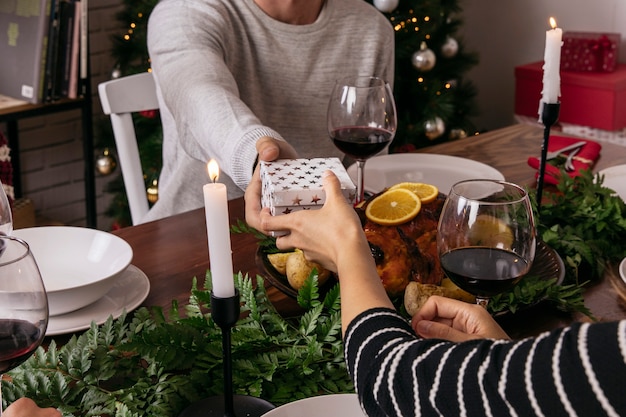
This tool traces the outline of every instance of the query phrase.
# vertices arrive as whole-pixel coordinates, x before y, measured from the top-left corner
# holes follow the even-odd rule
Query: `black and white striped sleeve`
[[[460,343],[417,338],[407,321],[390,309],[374,309],[365,312],[351,322],[345,334],[345,358],[363,407],[369,416],[573,416],[626,416],[626,321],[603,323],[579,323],[532,338],[515,341],[477,340]]]

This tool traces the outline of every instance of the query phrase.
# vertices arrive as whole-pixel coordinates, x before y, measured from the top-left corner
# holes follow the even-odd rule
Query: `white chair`
[[[135,131],[131,114],[137,112],[159,108],[154,79],[151,73],[147,72],[128,76],[100,83],[98,89],[101,103],[104,113],[110,116],[120,165],[129,205],[133,224],[138,224],[147,213],[149,208]]]

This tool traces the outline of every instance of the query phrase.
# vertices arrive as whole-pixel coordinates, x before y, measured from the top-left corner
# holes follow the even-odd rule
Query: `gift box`
[[[621,37],[619,33],[566,32],[563,32],[563,43],[561,51],[561,70],[566,71],[595,72],[613,72],[617,67],[619,46]]]
[[[581,72],[561,71],[561,89],[559,121],[576,125],[590,127],[610,131],[616,131],[626,127],[626,64],[618,64],[616,71],[609,73]],[[539,103],[541,99],[543,72],[543,61],[515,67],[515,114],[538,118]]]
[[[323,189],[322,174],[327,170],[332,170],[340,181],[342,193],[350,203],[354,204],[356,196],[356,188],[339,158],[313,158],[311,159],[284,159],[271,162],[260,161],[260,172],[262,184],[262,207],[270,207],[272,214],[284,214],[301,210],[321,208],[325,201],[325,193]]]

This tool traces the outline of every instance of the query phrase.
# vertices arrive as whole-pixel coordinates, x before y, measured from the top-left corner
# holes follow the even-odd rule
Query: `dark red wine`
[[[466,247],[456,249],[441,255],[441,264],[447,276],[459,287],[477,296],[489,297],[506,291],[513,287],[529,269],[529,265],[527,261],[511,251],[493,248],[481,247]]]
[[[39,345],[43,336],[41,328],[36,326],[32,323],[22,320],[4,319],[0,319],[0,374],[4,373],[14,368],[19,365],[27,359]]]
[[[343,127],[338,129],[333,130],[330,135],[336,147],[349,156],[355,159],[363,159],[371,156],[383,150],[387,144],[391,141],[393,136],[391,132],[383,129],[368,127]]]

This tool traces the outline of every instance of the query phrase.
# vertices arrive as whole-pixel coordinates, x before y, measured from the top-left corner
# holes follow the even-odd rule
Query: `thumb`
[[[276,139],[266,136],[264,136],[257,140],[256,145],[256,149],[259,156],[259,160],[268,162],[273,161],[279,157],[280,153],[280,148],[278,144]]]
[[[326,170],[323,174],[323,188],[326,195],[326,201],[332,200],[336,200],[338,198],[343,198],[343,194],[341,192],[340,182],[335,173],[331,170]]]

